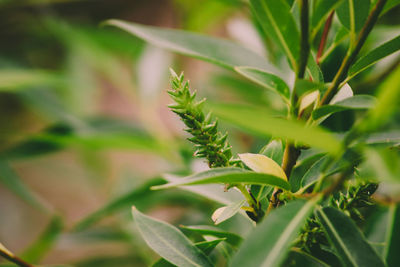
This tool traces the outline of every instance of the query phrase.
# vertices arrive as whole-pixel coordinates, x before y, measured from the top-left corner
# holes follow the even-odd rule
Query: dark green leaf
[[[368,243],[353,221],[347,216],[338,210],[330,207],[316,210],[316,214],[326,233],[329,240],[335,248],[344,265],[347,266],[384,266],[384,264],[375,251]]]
[[[180,226],[182,229],[205,236],[211,236],[219,238],[223,238],[230,244],[235,247],[239,246],[239,245],[242,241],[242,237],[236,234],[224,231],[216,227],[210,226],[204,225],[206,226]]]
[[[325,157],[320,158],[319,160],[314,163],[304,175],[301,182],[302,187],[307,187],[309,186],[320,178],[321,178],[322,172],[321,174],[321,170],[325,163],[328,157],[325,156]]]
[[[238,73],[252,81],[266,88],[274,91],[278,93],[287,101],[289,100],[290,96],[290,90],[286,83],[282,79],[275,75],[261,70],[249,67],[235,67],[235,69]]]
[[[189,176],[172,183],[157,186],[153,186],[152,189],[162,189],[181,186],[184,185],[210,184],[215,183],[227,183],[234,184],[238,183],[255,184],[261,184],[271,185],[287,190],[291,189],[289,185],[284,179],[271,175],[263,173],[259,173],[245,170],[240,168],[232,167],[228,167],[226,168],[215,168],[202,172]]]
[[[143,214],[134,207],[132,209],[132,213],[137,226],[143,238],[150,247],[162,257],[171,263],[180,266],[196,266],[198,267],[213,266],[208,257],[188,239],[185,235],[172,225],[166,223],[152,218]]]
[[[271,67],[264,58],[247,49],[236,44],[230,41],[206,36],[190,32],[179,30],[158,28],[150,26],[146,26],[134,23],[130,23],[118,20],[110,20],[106,22],[106,24],[118,27],[154,45],[171,51],[207,61],[227,68],[232,69],[236,66],[248,66],[267,70],[271,68]]]
[[[356,61],[354,65],[350,68],[349,72],[349,76],[348,80],[355,76],[364,70],[368,68],[376,63],[380,60],[400,50],[400,35],[374,49]]]
[[[324,23],[329,15],[337,6],[342,0],[328,0],[330,1],[324,0],[319,0],[316,4],[314,12],[313,11],[311,19],[311,24],[312,33],[311,35],[313,40],[318,31]]]
[[[273,140],[261,150],[259,154],[262,154],[272,159],[279,165],[283,164],[282,163],[283,156],[284,152],[284,149],[283,144],[281,140]]]
[[[286,260],[282,265],[284,267],[306,267],[304,266],[311,267],[328,267],[329,265],[310,255],[300,250],[296,249],[292,249],[289,253]]]
[[[328,152],[335,154],[341,150],[341,146],[338,140],[328,132],[321,128],[316,126],[305,126],[302,122],[273,117],[270,112],[262,108],[241,105],[225,104],[212,105],[212,111],[218,116],[230,122],[253,132],[259,135],[268,137],[272,136],[278,138],[288,139],[293,141],[297,141],[302,143],[320,148]]]
[[[400,204],[395,204],[393,203],[389,210],[389,216],[388,220],[387,229],[388,233],[386,235],[386,245],[383,254],[384,254],[384,258],[386,262],[389,267],[396,267],[400,265],[400,227],[399,229],[400,221]]]
[[[381,15],[385,14],[387,12],[393,8],[399,5],[400,5],[400,0],[388,0],[384,7],[382,12]]]
[[[289,6],[285,0],[251,0],[250,2],[253,10],[266,35],[271,36],[274,41],[279,44],[281,48],[285,53],[288,58],[290,63],[295,70],[297,69],[297,60],[299,53],[299,45],[300,41],[299,32]]]
[[[372,108],[375,104],[377,100],[373,97],[368,95],[355,95],[355,96],[347,98],[330,105],[325,105],[313,111],[312,116],[314,120],[316,120],[322,117],[338,112],[351,109],[355,110],[362,109],[368,109]]]
[[[233,258],[231,266],[236,267],[248,266],[250,262],[252,266],[263,266],[267,267],[280,266],[282,262],[287,254],[292,242],[296,237],[308,217],[316,204],[316,199],[308,201],[297,200],[289,203],[284,206],[272,211],[268,215],[253,231],[242,244],[238,252]]]
[[[344,0],[336,10],[339,19],[344,26],[352,32],[358,32],[363,26],[369,14],[370,0]]]

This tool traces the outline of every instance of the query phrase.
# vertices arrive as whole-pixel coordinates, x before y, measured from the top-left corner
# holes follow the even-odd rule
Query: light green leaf
[[[284,149],[283,144],[281,140],[273,140],[267,144],[260,152],[260,154],[262,154],[273,160],[279,165],[283,164],[282,163],[283,156],[284,152]]]
[[[379,132],[370,134],[366,140],[365,142],[368,144],[386,144],[390,145],[393,144],[400,143],[400,130],[388,130],[390,131]]]
[[[62,232],[63,228],[63,223],[62,218],[58,216],[54,216],[44,231],[35,242],[31,245],[22,253],[21,258],[28,262],[33,263],[38,263],[49,251],[54,245]]]
[[[316,210],[316,215],[323,227],[329,240],[335,248],[342,262],[346,266],[384,266],[384,264],[375,251],[368,243],[358,228],[350,218],[338,210],[330,207]]]
[[[6,187],[17,195],[22,199],[33,206],[43,211],[49,211],[49,207],[30,190],[21,180],[16,172],[5,162],[0,160],[0,182]]]
[[[395,267],[400,265],[400,253],[399,255],[400,247],[400,231],[399,227],[400,223],[400,204],[393,203],[389,210],[389,215],[387,229],[386,239],[386,243],[383,254],[384,254],[384,258],[386,262],[389,267]]]
[[[182,233],[178,229],[171,225],[147,216],[138,211],[135,207],[132,207],[132,213],[137,226],[142,236],[146,242],[152,249],[169,262],[178,266],[196,266],[198,267],[213,266],[208,257],[198,248]]]
[[[233,203],[227,206],[219,208],[213,212],[212,219],[214,221],[215,225],[217,225],[221,223],[230,218],[240,211],[241,207],[247,202],[244,200],[242,200],[236,203]]]
[[[236,267],[248,266],[250,262],[252,266],[269,267],[280,266],[284,260],[293,241],[296,237],[316,204],[316,199],[309,201],[298,200],[291,202],[284,206],[272,211],[250,234],[240,247],[238,252],[233,258],[231,266]]]
[[[296,141],[320,148],[330,153],[337,154],[341,150],[341,146],[338,140],[328,132],[320,127],[316,126],[307,126],[300,122],[273,117],[270,112],[262,108],[250,106],[227,104],[219,104],[211,106],[214,114],[227,121],[251,131],[259,135],[268,137],[272,136],[274,137]]]
[[[318,91],[322,92],[325,88],[326,89],[324,84],[322,83],[314,82],[309,80],[303,79],[297,79],[295,85],[295,91],[297,96],[300,97],[306,94],[307,93],[318,90]]]
[[[349,71],[349,77],[346,79],[347,81],[358,74],[376,63],[380,60],[400,50],[400,35],[393,39],[389,41],[388,41],[367,53],[367,54],[356,61],[352,66]]]
[[[400,158],[397,152],[390,149],[376,149],[370,148],[364,150],[365,161],[360,165],[359,172],[360,177],[367,179],[371,179],[379,181],[396,182],[400,181],[400,166],[398,163]]]
[[[224,231],[216,227],[210,226],[204,225],[206,226],[180,226],[182,229],[205,236],[211,236],[219,238],[223,238],[230,244],[235,247],[239,246],[239,244],[244,240],[239,235],[229,232]]]
[[[235,67],[235,69],[238,73],[252,81],[268,89],[276,92],[282,96],[287,102],[290,97],[290,90],[286,83],[282,79],[275,75],[261,70],[249,67]]]
[[[343,25],[352,32],[358,32],[363,26],[369,14],[370,2],[369,0],[344,0],[336,10],[338,18]]]
[[[288,180],[286,175],[284,171],[281,166],[277,164],[274,160],[262,154],[245,153],[243,154],[238,154],[239,157],[244,164],[252,170],[256,172],[269,174],[283,179],[286,181]]]
[[[7,69],[2,69],[0,72],[0,91],[11,91],[19,90],[36,86],[62,85],[63,81],[61,75],[49,71],[41,70],[37,70]]]
[[[209,241],[204,241],[195,243],[195,246],[205,253],[207,255],[209,255],[212,251],[220,242],[225,241],[224,237],[220,239],[216,239]],[[152,266],[153,267],[167,267],[176,266],[170,263],[166,260],[162,258],[161,259],[155,262]]]
[[[330,115],[334,113],[342,111],[351,109],[355,110],[362,109],[367,109],[371,108],[375,105],[376,101],[377,100],[373,97],[368,95],[355,95],[357,96],[350,97],[343,100],[339,101],[332,105],[325,105],[313,111],[312,116],[314,120],[316,120],[324,116]]]
[[[156,46],[181,54],[207,61],[227,68],[232,69],[236,66],[248,66],[267,70],[272,67],[263,57],[245,48],[230,41],[211,37],[186,31],[161,28],[125,22],[120,20],[107,20],[106,24],[118,27]]]
[[[104,205],[96,211],[90,214],[75,225],[75,230],[80,231],[85,229],[89,227],[99,221],[105,217],[115,213],[123,209],[131,207],[135,201],[151,194],[152,194],[152,190],[149,190],[151,186],[162,184],[165,180],[160,178],[155,178],[138,187],[127,193],[117,198],[112,200]]]
[[[240,168],[232,167],[228,167],[226,168],[215,168],[202,172],[186,177],[175,182],[157,186],[153,186],[152,189],[156,190],[187,185],[207,184],[218,183],[224,183],[235,184],[239,183],[252,184],[263,184],[272,185],[278,187],[282,189],[289,190],[290,188],[289,184],[284,180],[278,177],[268,174],[249,171]]]
[[[290,7],[285,0],[251,0],[250,2],[253,10],[266,35],[271,37],[275,42],[279,44],[281,48],[285,53],[295,71],[297,68],[297,60],[299,53],[300,36],[294,19],[290,11]]]

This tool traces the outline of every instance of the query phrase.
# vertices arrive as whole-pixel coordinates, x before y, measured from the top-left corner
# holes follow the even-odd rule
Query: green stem
[[[319,107],[327,103],[331,100],[338,90],[342,81],[346,78],[348,72],[350,67],[354,62],[357,56],[365,42],[367,38],[373,27],[377,21],[382,10],[387,0],[378,0],[375,6],[371,12],[356,41],[354,49],[347,54],[344,59],[339,69],[330,86],[327,90],[320,102]]]

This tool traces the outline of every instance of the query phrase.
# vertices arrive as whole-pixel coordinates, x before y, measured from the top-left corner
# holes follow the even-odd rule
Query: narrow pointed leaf
[[[377,100],[373,97],[368,95],[355,95],[355,96],[347,98],[341,101],[336,102],[335,104],[329,105],[325,105],[313,111],[312,116],[314,120],[316,120],[324,116],[330,115],[341,111],[353,109],[352,110],[368,109],[372,108],[375,104]]]
[[[278,177],[272,175],[244,170],[244,169],[233,167],[226,168],[216,168],[195,174],[179,180],[175,182],[157,186],[153,186],[152,189],[156,190],[186,185],[208,184],[219,183],[228,183],[233,184],[237,183],[256,184],[264,184],[271,185],[287,190],[291,189],[288,182]]]
[[[389,267],[393,267],[400,266],[400,231],[399,227],[400,223],[400,204],[392,204],[389,210],[389,212],[386,239],[386,243],[383,254],[384,254],[384,258],[386,262]]]
[[[356,61],[349,71],[349,78],[346,80],[350,79],[358,74],[376,63],[380,60],[400,50],[400,35],[391,40],[386,42],[383,44],[374,49]]]
[[[205,236],[211,236],[219,238],[223,238],[226,239],[226,243],[227,242],[233,246],[236,247],[243,241],[242,237],[234,233],[228,232],[227,232],[216,227],[204,225],[205,226],[180,226],[182,229]]]
[[[344,0],[336,10],[338,17],[340,21],[345,27],[353,32],[358,32],[363,26],[367,18],[369,13],[370,1],[368,0]]]
[[[208,257],[198,248],[181,232],[173,226],[164,222],[154,219],[143,214],[133,207],[132,209],[132,213],[137,226],[143,238],[150,247],[162,257],[171,263],[180,266],[196,266],[198,267],[213,266]]]
[[[244,200],[242,200],[236,203],[233,203],[227,206],[216,209],[212,216],[212,219],[216,225],[217,225],[227,220],[233,216],[240,211],[241,207],[247,202]]]
[[[311,18],[311,29],[313,29],[313,32],[311,36],[315,36],[316,35],[318,31],[324,23],[331,12],[331,11],[335,9],[339,3],[344,0],[332,0],[328,1],[324,0],[319,0],[316,4],[316,6]]]
[[[305,223],[307,218],[313,210],[316,203],[316,199],[309,201],[297,200],[290,203],[273,211],[259,224],[242,244],[238,252],[233,258],[231,266],[233,267],[252,266],[269,267],[280,266],[288,252],[293,241]]]
[[[290,90],[286,83],[282,79],[275,75],[259,69],[248,67],[235,67],[236,72],[247,78],[252,81],[268,89],[276,92],[282,96],[285,100],[289,100],[290,96]]]
[[[320,127],[316,126],[306,126],[302,123],[298,121],[294,121],[280,118],[273,117],[268,110],[250,106],[227,104],[212,105],[212,109],[215,114],[221,118],[236,125],[262,136],[269,137],[274,137],[296,141],[325,150],[326,151],[335,154],[341,150],[341,145],[337,139],[327,131]]]
[[[302,267],[300,266],[315,267],[328,267],[329,265],[310,255],[298,249],[291,249],[286,260],[282,266],[295,266]]]
[[[294,19],[289,6],[285,0],[251,0],[250,2],[253,10],[266,35],[271,37],[275,42],[277,42],[285,53],[294,69],[297,69],[297,60],[299,53],[300,36]]]
[[[118,27],[154,45],[177,53],[182,54],[210,62],[227,68],[232,69],[236,66],[249,66],[266,70],[272,68],[263,57],[233,42],[227,40],[210,37],[186,31],[147,26],[134,23],[130,23],[119,20],[108,20],[106,24]]]
[[[316,210],[316,215],[323,227],[329,240],[335,248],[340,258],[345,266],[384,266],[384,264],[375,251],[368,243],[353,221],[347,216],[338,210],[330,207]]]

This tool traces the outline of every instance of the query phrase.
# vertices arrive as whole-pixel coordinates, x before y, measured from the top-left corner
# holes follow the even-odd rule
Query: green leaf
[[[31,245],[22,253],[21,258],[28,262],[33,263],[38,263],[49,251],[52,248],[62,232],[63,228],[63,223],[62,218],[58,216],[54,216],[44,231],[35,242]]]
[[[321,27],[324,23],[329,15],[338,5],[343,0],[319,0],[316,4],[314,11],[312,14],[311,19],[311,27],[312,31],[311,35],[312,41],[316,35]]]
[[[335,248],[344,265],[347,266],[384,266],[384,264],[375,251],[368,243],[358,228],[350,218],[338,210],[330,207],[316,210],[316,215],[323,227],[329,240]]]
[[[232,70],[235,66],[248,66],[267,70],[272,67],[263,57],[245,48],[230,41],[206,36],[181,30],[167,29],[125,22],[120,20],[107,20],[106,24],[118,27],[156,46],[181,54],[196,58],[216,64]]]
[[[383,44],[372,50],[362,57],[355,62],[352,66],[349,71],[349,77],[345,80],[348,80],[355,76],[366,69],[370,67],[376,63],[380,60],[400,50],[400,35],[387,42]]]
[[[315,82],[303,79],[297,79],[295,85],[295,91],[297,96],[300,97],[306,94],[317,90],[321,92],[325,89],[326,89],[325,85],[322,83]]]
[[[227,183],[234,184],[238,183],[253,184],[263,184],[272,185],[278,187],[282,189],[289,190],[290,188],[289,184],[281,178],[271,175],[263,173],[259,173],[245,170],[240,168],[234,167],[228,167],[226,168],[215,168],[202,172],[186,177],[175,182],[157,186],[153,186],[152,189],[155,190],[176,187],[184,185],[211,184],[214,183]]]
[[[369,14],[370,2],[369,0],[344,0],[336,10],[337,15],[341,23],[348,29],[352,32],[358,32],[363,26]]]
[[[267,144],[260,152],[260,154],[262,154],[270,158],[275,161],[278,165],[281,165],[282,163],[284,151],[284,147],[282,141],[280,140],[273,140]]]
[[[276,92],[282,96],[288,102],[290,98],[290,90],[286,83],[282,79],[275,75],[262,70],[249,67],[235,67],[236,72],[247,78],[252,81],[268,89]]]
[[[241,201],[234,203],[230,204],[230,205],[219,208],[213,212],[212,219],[214,221],[215,225],[217,225],[227,220],[233,216],[240,211],[241,207],[247,202],[245,200],[241,200]]]
[[[316,120],[322,117],[336,113],[342,111],[351,109],[355,110],[364,109],[368,109],[372,108],[375,104],[377,100],[373,97],[368,95],[355,95],[355,96],[347,98],[343,100],[339,101],[334,104],[330,105],[325,105],[313,111],[312,116],[314,120]]]
[[[292,249],[291,249],[288,255],[286,260],[282,266],[296,266],[300,267],[304,266],[311,267],[328,267],[329,265],[310,255],[298,249],[294,248]]]
[[[316,161],[309,169],[304,175],[301,181],[302,188],[303,187],[307,187],[309,186],[320,178],[321,178],[322,172],[321,174],[321,170],[328,157],[325,156]]]
[[[338,140],[328,132],[320,127],[316,126],[305,126],[302,122],[273,117],[270,112],[262,108],[249,106],[229,104],[212,105],[212,109],[215,114],[221,118],[227,121],[251,131],[259,135],[268,137],[272,136],[274,137],[296,141],[320,148],[330,153],[337,154],[341,150],[341,146]]]
[[[274,160],[264,155],[260,154],[246,153],[242,153],[244,154],[238,154],[239,157],[242,162],[248,167],[252,170],[256,172],[269,174],[283,179],[287,181],[288,180],[286,175],[284,171],[281,166],[277,164]]]
[[[11,69],[2,69],[0,72],[0,91],[12,91],[24,89],[36,86],[60,85],[63,81],[61,75],[49,71],[41,70],[33,70]]]
[[[121,210],[126,209],[130,207],[134,204],[136,200],[140,199],[154,192],[149,188],[152,186],[162,184],[165,180],[161,178],[155,178],[138,187],[127,193],[109,202],[104,205],[98,210],[94,212],[87,216],[75,225],[75,230],[80,231],[85,229],[89,227],[104,218]]]
[[[395,267],[400,265],[400,253],[399,255],[400,247],[400,231],[399,227],[400,223],[400,204],[395,204],[393,203],[389,210],[389,215],[387,228],[386,241],[386,245],[383,254],[384,254],[384,258],[386,262],[389,267]]]
[[[0,182],[10,190],[20,197],[22,199],[33,206],[43,211],[48,211],[49,209],[46,204],[33,193],[21,180],[16,172],[4,161],[0,161]]]
[[[386,144],[391,145],[393,144],[400,143],[400,130],[388,130],[388,131],[373,133],[369,135],[365,142],[368,144]]]
[[[290,182],[292,189],[293,193],[299,190],[301,186],[301,182],[304,176],[308,171],[319,159],[325,155],[326,154],[320,153],[318,154],[314,154],[303,159],[298,160],[298,161],[291,174],[289,182]]]
[[[291,244],[298,234],[315,206],[317,201],[315,199],[308,201],[298,200],[291,202],[284,206],[272,211],[250,234],[240,247],[238,252],[233,258],[231,266],[233,267],[246,266],[251,262],[251,266],[263,266],[267,267],[280,266],[282,262],[287,254]]]
[[[242,237],[234,233],[224,231],[216,227],[206,225],[202,226],[185,226],[181,225],[180,227],[184,230],[186,230],[204,236],[211,236],[219,238],[223,238],[227,240],[224,240],[235,247],[239,246],[242,241],[243,241]]]
[[[195,246],[205,253],[207,255],[209,255],[212,251],[220,242],[225,241],[225,239],[223,238],[221,239],[217,239],[209,241],[204,241],[195,243]],[[161,259],[155,262],[152,266],[153,267],[167,267],[176,266],[170,263],[166,260],[162,258]]]
[[[141,213],[134,207],[132,207],[132,213],[139,231],[146,242],[154,251],[169,262],[178,266],[196,266],[198,267],[213,266],[208,257],[188,239],[185,235],[172,225],[166,223],[152,218]]]
[[[290,7],[285,0],[251,0],[250,2],[253,10],[266,35],[271,37],[275,42],[279,44],[281,48],[285,53],[295,71],[297,68],[297,59],[299,55],[299,50],[300,36],[294,19],[290,11]]]
[[[393,8],[399,5],[400,5],[400,0],[388,0],[384,7],[382,12],[381,15],[385,14],[387,12]]]

